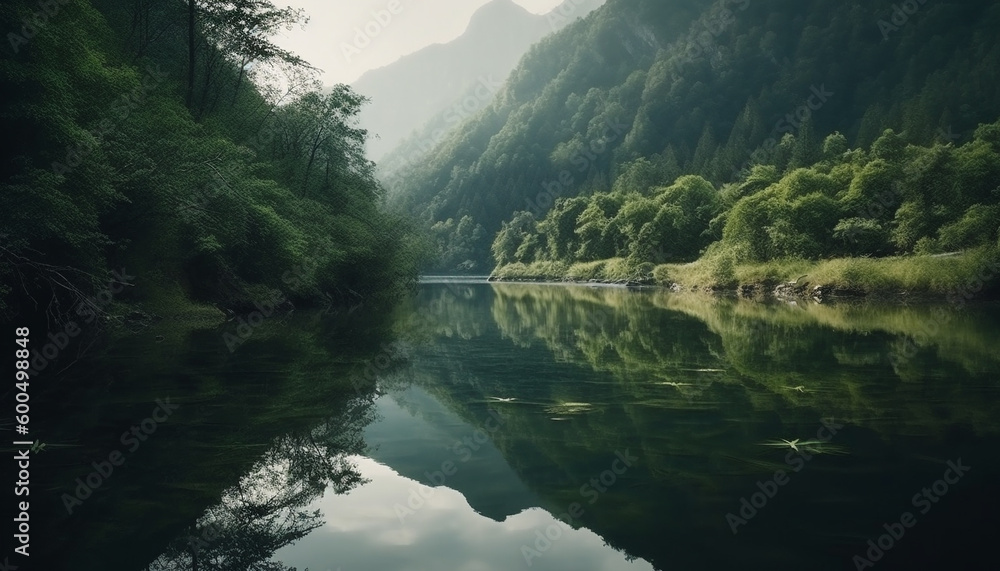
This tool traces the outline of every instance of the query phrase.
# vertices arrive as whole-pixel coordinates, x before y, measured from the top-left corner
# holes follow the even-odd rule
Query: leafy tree
[[[546,217],[538,225],[538,230],[545,240],[547,254],[550,259],[557,260],[573,260],[573,253],[580,251],[576,231],[577,220],[587,207],[588,200],[584,197],[576,197],[571,199],[558,199]]]
[[[848,152],[849,148],[847,138],[839,132],[835,132],[827,137],[824,141],[822,151],[822,156],[823,160],[834,162],[839,162],[842,158],[844,154]]]
[[[860,170],[851,182],[847,193],[843,196],[842,200],[845,210],[863,218],[870,218],[884,222],[891,219],[900,199],[900,188],[903,171],[899,165],[893,165],[883,159],[877,159],[870,162]]]
[[[528,237],[537,233],[537,223],[532,213],[525,211],[517,212],[509,222],[505,222],[495,238],[491,249],[497,266],[501,266],[516,262],[529,262],[534,261],[532,255],[529,259],[527,253],[521,249]]]
[[[837,253],[841,255],[852,256],[877,256],[884,255],[891,251],[891,247],[889,243],[889,234],[883,225],[873,219],[853,217],[839,221],[833,229],[833,238],[841,243]]]
[[[666,160],[660,160],[655,162],[643,157],[623,166],[621,174],[616,178],[613,188],[613,192],[637,192],[641,194],[647,194],[651,188],[671,181],[670,175],[674,172],[671,167],[676,168],[676,165],[672,165]]]
[[[906,146],[905,140],[891,129],[886,129],[880,137],[873,142],[871,146],[871,154],[874,159],[882,159],[891,164],[899,164],[904,158]]]
[[[575,231],[578,236],[579,248],[575,254],[575,258],[584,261],[590,261],[610,258],[616,256],[616,249],[610,230],[613,215],[609,216],[597,200],[593,198],[577,219],[577,226]]]
[[[961,219],[941,227],[939,231],[939,237],[937,241],[937,249],[946,252],[961,250],[982,245],[990,245],[995,243],[1000,225],[1000,205],[994,204],[989,206],[977,204],[969,208]]]

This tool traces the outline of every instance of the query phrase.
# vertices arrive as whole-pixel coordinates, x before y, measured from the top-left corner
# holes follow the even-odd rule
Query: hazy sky
[[[323,80],[328,86],[337,83],[351,83],[367,70],[384,66],[403,56],[431,44],[446,42],[460,35],[466,27],[472,14],[489,0],[276,0],[274,5],[304,8],[311,18],[304,30],[297,28],[290,32],[283,31],[275,41],[324,71]],[[513,0],[531,12],[543,14],[558,6],[561,0]],[[396,15],[389,12],[390,5],[396,8]],[[383,24],[373,14],[381,13]]]

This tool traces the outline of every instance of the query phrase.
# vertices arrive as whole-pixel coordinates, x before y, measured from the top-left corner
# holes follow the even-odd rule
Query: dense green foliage
[[[8,1],[0,10],[0,28],[10,31],[0,65],[0,84],[5,95],[1,118],[14,152],[0,167],[4,215],[1,272],[5,286],[0,302],[9,314],[47,309],[50,316],[63,317],[82,305],[99,306],[92,298],[117,279],[108,271],[124,269],[136,282],[116,285],[116,300],[140,303],[184,299],[234,306],[282,297],[299,303],[378,296],[415,273],[405,225],[380,211],[384,193],[373,176],[374,165],[363,157],[365,133],[354,120],[364,99],[343,85],[323,94],[309,65],[266,40],[276,30],[305,20],[302,13],[259,0],[173,0],[118,2],[74,0],[54,4],[57,12],[40,18],[37,3]]]
[[[959,228],[936,237],[937,226],[963,217],[966,208],[989,196],[934,196],[932,201],[963,209],[961,217],[923,209],[914,196],[951,189],[907,189],[899,226],[886,227],[899,208],[886,208],[889,220],[863,221],[874,216],[835,216],[830,231],[844,218],[839,234],[857,236],[850,246],[832,236],[816,236],[797,244],[803,226],[831,220],[840,184],[880,180],[879,165],[857,178],[852,170],[870,157],[841,158],[850,147],[868,149],[889,128],[900,135],[895,147],[870,149],[898,166],[907,144],[930,146],[936,142],[967,142],[980,124],[1000,118],[1000,86],[994,79],[1000,60],[995,31],[1000,21],[1000,6],[988,1],[915,3],[902,13],[891,0],[873,2],[817,0],[791,2],[613,0],[581,21],[537,44],[523,59],[493,103],[448,138],[404,179],[394,180],[391,194],[400,207],[418,214],[426,225],[467,216],[493,236],[517,211],[530,210],[539,223],[556,199],[619,191],[639,193],[647,200],[628,208],[626,218],[656,217],[669,199],[648,189],[670,187],[681,174],[698,175],[717,189],[730,182],[744,187],[740,192],[758,191],[798,168],[810,168],[820,179],[791,178],[786,183],[801,187],[785,206],[800,227],[773,225],[766,239],[780,244],[778,255],[821,255],[838,249],[855,254],[913,250],[919,238],[931,236],[942,249],[968,238]],[[692,230],[712,208],[729,209],[737,191],[722,189],[718,205],[702,204],[700,212],[661,213],[657,225]],[[684,243],[662,245],[668,258],[685,258],[719,237],[723,220],[717,221],[706,236],[687,236]],[[584,242],[590,248],[602,222],[591,208]],[[607,243],[571,255],[589,259],[606,255],[611,246]],[[470,260],[484,268],[492,265],[485,247]],[[538,232],[554,236],[568,227],[558,224]],[[648,244],[626,254],[649,258]],[[612,229],[638,236],[642,225]],[[564,218],[584,203],[566,201]],[[764,240],[751,255],[771,255]],[[982,171],[977,183],[988,186],[990,172]],[[440,269],[453,269],[455,260],[441,260]],[[983,221],[988,212],[976,210],[971,216]],[[514,245],[504,240],[501,256]],[[766,203],[773,192],[755,199]],[[617,208],[608,201],[601,208]]]
[[[839,132],[826,138],[823,159],[805,169],[756,164],[747,175],[718,189],[698,175],[684,175],[667,187],[652,187],[643,193],[625,189],[559,200],[543,219],[536,222],[530,212],[520,212],[498,232],[492,251],[499,266],[560,262],[565,265],[617,258],[622,259],[626,277],[639,277],[657,264],[690,262],[702,258],[698,264],[709,268],[700,285],[734,285],[741,282],[734,272],[734,266],[787,259],[810,260],[838,258],[944,254],[973,249],[985,249],[984,264],[997,257],[1000,239],[1000,122],[981,126],[968,143],[959,146],[937,143],[929,147],[910,145],[889,129],[867,149],[847,149]],[[561,277],[586,269],[565,267],[556,273]],[[520,271],[513,267],[505,273],[513,277]]]

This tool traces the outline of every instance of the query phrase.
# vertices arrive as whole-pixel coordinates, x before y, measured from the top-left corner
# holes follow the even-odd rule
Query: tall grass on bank
[[[964,289],[995,295],[1000,289],[1000,248],[985,247],[959,254],[944,256],[909,256],[882,258],[840,258],[816,261],[797,259],[784,259],[753,263],[737,263],[725,255],[708,256],[688,264],[632,265],[619,258],[570,265],[562,262],[513,263],[497,269],[493,276],[503,280],[599,281],[604,282],[652,280],[658,285],[669,286],[675,284],[685,289],[733,290],[741,286],[760,286],[771,288],[780,284],[796,281],[798,286],[805,284],[865,295],[879,295],[910,294],[942,296]]]

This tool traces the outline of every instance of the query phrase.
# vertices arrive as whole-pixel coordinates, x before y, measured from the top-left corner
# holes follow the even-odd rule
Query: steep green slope
[[[681,174],[700,174],[716,185],[745,177],[753,163],[777,163],[781,168],[810,165],[820,158],[823,137],[839,130],[852,145],[868,146],[888,127],[904,134],[906,142],[928,145],[936,139],[963,140],[980,124],[1000,117],[1000,86],[991,79],[1000,59],[994,31],[1000,20],[1000,9],[989,1],[914,3],[896,14],[893,2],[780,1],[764,4],[746,1],[690,2],[654,2],[647,0],[613,0],[583,20],[542,42],[525,56],[494,103],[439,146],[431,156],[391,189],[398,205],[421,216],[427,226],[453,219],[453,225],[436,229],[441,269],[451,269],[466,260],[456,258],[467,251],[480,270],[490,266],[488,240],[516,210],[530,210],[539,218],[558,197],[610,190],[615,185],[642,192],[651,186],[668,184]],[[464,235],[457,222],[468,215]]]
[[[44,14],[31,2],[10,2],[0,8],[0,25],[11,32],[0,63],[0,84],[5,95],[0,118],[14,146],[0,168],[0,204],[6,213],[0,229],[0,312],[38,320],[71,321],[108,312],[111,301],[141,304],[152,313],[179,313],[191,301],[216,303],[238,311],[258,303],[268,305],[375,298],[415,275],[404,224],[381,212],[382,190],[363,154],[366,133],[354,125],[363,100],[343,85],[324,95],[310,79],[308,65],[266,41],[274,28],[301,20],[302,14],[264,2],[234,3],[217,0],[197,2],[191,27],[184,2],[128,4],[71,0]],[[277,90],[286,77],[295,90]]]

